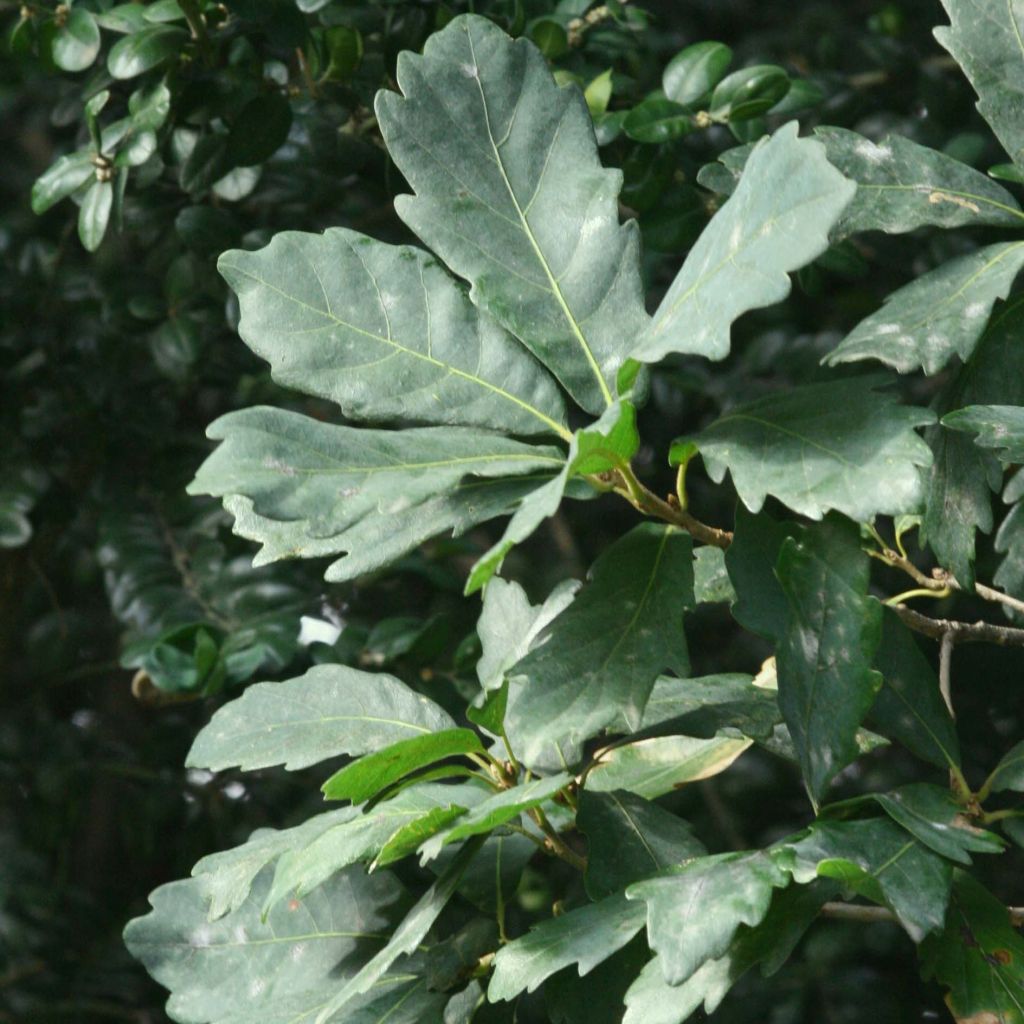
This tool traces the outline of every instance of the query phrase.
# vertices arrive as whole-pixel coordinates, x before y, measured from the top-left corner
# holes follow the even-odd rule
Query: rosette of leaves
[[[837,376],[732,408],[669,453],[682,472],[699,453],[715,482],[730,474],[741,502],[734,534],[704,525],[687,510],[685,489],[662,501],[633,472],[641,365],[677,353],[724,359],[737,317],[787,297],[792,273],[821,255],[859,192],[792,123],[751,149],[735,192],[697,242],[652,317],[642,303],[636,226],[618,220],[618,174],[601,168],[584,97],[556,85],[539,51],[478,17],[463,16],[398,62],[398,93],[381,93],[375,110],[391,155],[413,191],[396,202],[401,218],[435,255],[334,228],[320,236],[285,231],[257,252],[227,252],[219,266],[240,299],[239,333],[282,384],[336,404],[345,424],[263,406],[227,414],[209,428],[219,446],[199,470],[191,490],[223,497],[240,533],[263,544],[257,560],[332,556],[327,579],[344,580],[381,568],[430,537],[511,515],[502,537],[470,571],[467,590],[484,589],[477,688],[461,715],[453,714],[443,685],[324,664],[283,683],[258,683],[216,713],[195,741],[187,763],[206,770],[319,769],[332,811],[201,860],[190,879],[155,891],[152,912],[127,926],[128,947],[171,992],[169,1013],[184,1022],[471,1020],[484,1001],[500,1005],[544,986],[569,1022],[588,1020],[586,1002],[566,997],[578,974],[608,992],[617,1020],[681,1022],[702,1005],[710,1013],[746,970],[777,971],[816,916],[837,896],[872,903],[915,942],[948,943],[960,907],[953,867],[1002,848],[964,778],[955,728],[933,669],[900,616],[871,594],[870,557],[862,546],[876,516],[919,512],[930,451],[916,431],[935,416],[899,404],[878,377]],[[726,769],[756,742],[798,766],[818,820],[765,848],[710,854],[690,825],[655,800]],[[614,491],[649,517],[601,552],[582,587],[563,582],[539,606],[497,573],[506,554],[570,498]],[[692,676],[683,621],[697,603],[727,600],[737,621],[775,648],[759,675]],[[908,786],[853,804],[828,805],[829,785],[859,754],[894,739],[954,786]],[[505,911],[530,859],[544,854],[582,873],[559,912],[512,938]],[[762,510],[769,497],[803,517],[779,522]],[[956,973],[957,956],[931,957],[943,981]],[[429,877],[391,868],[416,855]],[[1010,764],[989,788],[1014,782]]]

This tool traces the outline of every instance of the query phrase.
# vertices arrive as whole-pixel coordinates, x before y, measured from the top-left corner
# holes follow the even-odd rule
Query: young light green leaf
[[[861,550],[858,529],[852,524],[835,518],[782,544],[776,571],[790,605],[790,616],[777,650],[778,702],[796,749],[809,795],[817,804],[835,775],[858,755],[856,734],[881,685],[881,677],[870,669],[881,635],[881,607],[867,595],[870,573],[868,556]]]
[[[494,959],[494,970],[487,992],[490,1002],[511,1000],[524,991],[531,992],[557,971],[574,964],[582,977],[628,943],[644,926],[646,914],[643,904],[628,901],[624,895],[618,894],[547,920],[532,928],[529,933],[502,947]]]
[[[250,1024],[280,1024],[281,1019],[300,1019],[328,999],[387,938],[393,914],[389,909],[401,895],[401,886],[389,875],[368,876],[358,867],[340,875],[299,902],[277,905],[263,922],[259,909],[270,880],[269,871],[259,875],[245,904],[219,920],[208,922],[203,877],[169,883],[151,894],[152,912],[130,922],[125,930],[125,945],[171,993],[166,1010],[172,1019],[203,1024],[234,1024],[241,1017]],[[286,1007],[290,1017],[280,1016]]]
[[[874,667],[882,676],[883,682],[870,713],[870,721],[880,731],[900,743],[917,756],[943,769],[960,766],[959,744],[955,726],[940,692],[939,684],[934,670],[909,631],[892,609],[884,608],[882,612],[882,637],[875,656]]]
[[[475,838],[465,844],[445,871],[425,893],[394,931],[386,945],[352,977],[345,981],[341,988],[322,1008],[315,1019],[315,1024],[326,1024],[334,1018],[338,1010],[360,995],[370,990],[373,986],[401,956],[413,953],[419,946],[453,895],[466,868],[479,850],[482,840]]]
[[[728,469],[741,499],[752,512],[759,512],[767,496],[773,495],[795,511],[816,520],[833,508],[862,523],[879,514],[895,515],[917,509],[922,489],[919,468],[930,465],[931,453],[914,428],[933,422],[935,416],[928,410],[899,406],[895,394],[875,391],[877,378],[855,378],[791,388],[729,411],[695,438],[712,480],[720,483]]]
[[[299,826],[285,830],[261,829],[254,833],[246,843],[231,849],[205,856],[192,868],[192,877],[202,878],[204,897],[209,901],[208,920],[213,921],[241,907],[248,897],[254,880],[266,866],[291,849],[309,844],[325,831],[350,820],[358,813],[354,808],[345,808],[312,817]]]
[[[431,424],[480,426],[516,434],[555,433],[568,438],[563,400],[555,382],[531,354],[485,314],[478,312],[463,290],[429,255],[413,247],[382,244],[347,229],[334,228],[321,235],[283,231],[257,252],[231,251],[220,257],[218,269],[238,295],[241,315],[238,332],[252,350],[269,362],[278,383],[336,402],[348,419],[417,421]]]
[[[948,903],[953,866],[888,819],[876,818],[844,822],[818,821],[805,836],[786,846],[797,857],[792,877],[801,885],[818,876],[836,879],[846,888],[891,909],[913,940],[918,943],[925,935],[942,927]]]
[[[824,126],[815,129],[814,136],[825,144],[829,161],[858,186],[856,194],[832,231],[834,241],[861,231],[880,230],[890,234],[905,233],[927,225],[948,228],[977,225],[1021,227],[1024,216],[1015,198],[985,174],[940,151],[922,145],[898,135],[888,136],[877,144],[855,132],[843,128]]]
[[[997,854],[1004,851],[1004,843],[996,835],[973,825],[963,812],[963,808],[954,801],[948,789],[924,783],[912,783],[886,793],[875,794],[874,798],[887,814],[926,846],[948,859],[967,865],[971,863],[970,852]],[[1019,755],[1024,762],[1024,748]]]
[[[315,834],[305,843],[306,836],[296,836],[297,841],[277,861],[272,885],[264,898],[263,913],[285,897],[300,897],[316,888],[337,872],[355,863],[379,857],[382,851],[405,840],[411,827],[443,817],[450,821],[487,796],[487,788],[473,783],[458,785],[423,784],[410,787],[397,795]]]
[[[985,330],[992,307],[997,300],[1006,297],[1024,261],[1024,242],[1004,242],[953,259],[888,296],[882,308],[860,323],[826,359],[830,365],[868,359],[876,359],[905,374],[920,368],[927,374],[937,374],[955,354],[962,360],[968,359]]]
[[[945,1001],[955,1019],[963,1024],[1017,1024],[1024,1020],[1024,941],[1010,922],[1005,906],[968,873],[958,871],[955,878],[949,913],[943,931],[926,939],[919,950],[924,976],[934,978],[949,990]]]
[[[686,608],[693,606],[692,546],[689,536],[671,527],[642,523],[612,545],[594,562],[589,580],[573,603],[542,631],[530,652],[507,672],[512,682],[506,720],[516,739],[518,753],[525,764],[563,760],[571,765],[580,759],[581,743],[623,717],[629,729],[638,728],[650,692],[659,673],[669,668],[683,676],[690,669],[681,619]]]
[[[448,729],[422,736],[415,736],[364,755],[331,776],[321,787],[326,800],[347,800],[355,804],[368,800],[390,785],[419,769],[453,756],[484,752],[478,735],[470,729]]]
[[[595,415],[613,401],[616,374],[647,321],[640,284],[636,224],[619,225],[616,201],[622,173],[600,167],[589,113],[578,89],[557,87],[540,52],[526,39],[513,41],[488,19],[469,15],[457,17],[427,41],[423,55],[401,54],[396,75],[402,94],[380,92],[375,108],[390,154],[416,194],[396,200],[397,213],[456,273],[472,282],[472,300],[518,337],[550,368],[580,405]]]
[[[449,828],[434,836],[421,846],[422,861],[435,858],[445,846],[460,840],[490,832],[526,811],[537,807],[553,799],[556,794],[571,782],[571,777],[566,772],[546,777],[536,778],[512,787],[482,801],[472,808]]]
[[[282,764],[288,770],[297,770],[341,754],[358,756],[393,742],[456,727],[448,713],[392,676],[367,673],[341,665],[329,664],[313,667],[301,677],[280,683],[259,683],[249,687],[242,696],[219,709],[193,742],[186,764],[218,771],[235,765],[247,770]]]
[[[1000,461],[1008,465],[1024,462],[1024,406],[973,405],[943,416],[942,425],[952,429],[976,435],[975,441],[980,446],[995,450]]]
[[[705,962],[725,954],[740,924],[755,926],[763,919],[769,908],[773,889],[785,887],[790,881],[784,853],[775,854],[758,851],[752,853],[724,854],[699,858],[669,874],[635,883],[625,893],[630,900],[642,900],[647,905],[647,929],[649,945],[657,953],[664,979],[671,985],[678,985],[690,978]]]
[[[632,883],[662,872],[691,858],[703,856],[707,852],[687,822],[646,799],[625,791],[603,793],[584,790],[579,794],[577,826],[588,839],[587,865],[584,878],[586,890],[591,899],[598,900],[613,895]]]
[[[655,314],[654,320],[631,355],[645,362],[656,362],[671,352],[695,353],[715,360],[724,358],[730,349],[730,326],[743,312],[782,301],[791,290],[788,274],[819,256],[828,247],[828,232],[854,194],[856,187],[827,162],[822,144],[797,137],[797,122],[790,122],[753,150],[738,188],[701,235]]]
[[[1012,0],[993,4],[986,0],[941,0],[952,24],[935,28],[935,37],[953,56],[970,81],[978,95],[977,108],[989,124],[1015,164],[1024,167],[1024,130],[1018,114],[1024,95],[1024,25],[1018,5]]]
[[[597,792],[624,790],[648,799],[654,799],[686,784],[708,778],[726,770],[752,743],[750,739],[725,737],[699,739],[683,736],[664,736],[613,747],[597,756],[596,765],[587,773],[586,788]]]

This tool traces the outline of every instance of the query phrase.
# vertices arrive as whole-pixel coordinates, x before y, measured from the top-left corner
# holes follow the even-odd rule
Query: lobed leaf
[[[254,684],[240,697],[219,709],[193,742],[186,765],[217,770],[235,766],[248,770],[282,764],[288,770],[297,770],[341,754],[357,756],[401,740],[456,727],[447,712],[390,675],[368,673],[340,665],[327,664],[313,667],[303,675],[287,682]]]
[[[671,352],[693,353],[719,361],[730,352],[730,324],[744,312],[779,302],[790,293],[789,274],[823,253],[828,245],[828,232],[853,196],[856,188],[827,162],[822,144],[797,137],[797,122],[790,122],[752,150],[739,187],[698,239],[632,355],[643,362],[656,362]]]
[[[600,167],[591,118],[579,90],[558,88],[540,52],[526,40],[514,41],[486,18],[470,15],[456,18],[428,39],[422,56],[401,53],[396,71],[401,94],[379,92],[375,109],[390,154],[415,192],[396,201],[398,215],[458,274],[471,282],[473,301],[515,335],[551,369],[580,406],[595,415],[612,402],[616,375],[647,320],[640,283],[636,224],[619,225],[616,201],[622,173]]]

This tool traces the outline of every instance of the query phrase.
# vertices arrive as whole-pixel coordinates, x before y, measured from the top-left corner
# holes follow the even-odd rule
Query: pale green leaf
[[[1024,261],[1024,242],[1007,242],[989,246],[950,261],[889,295],[881,309],[860,323],[826,359],[831,365],[875,358],[904,374],[920,368],[927,374],[936,374],[955,354],[962,360],[968,359],[985,330],[992,307],[997,300],[1006,297]]]
[[[987,175],[938,150],[923,146],[896,134],[877,143],[844,128],[825,126],[816,128],[814,136],[825,144],[829,161],[858,186],[856,194],[832,231],[834,240],[861,231],[880,230],[891,234],[908,232],[924,226],[951,228],[976,225],[1020,227],[1024,217],[1015,198]]]
[[[952,24],[934,29],[936,38],[953,56],[970,81],[979,97],[977,109],[988,122],[1015,164],[1024,167],[1024,126],[1019,116],[1024,97],[1024,15],[1017,0],[941,0]]]
[[[235,766],[248,770],[282,764],[289,770],[297,770],[341,754],[358,756],[397,741],[455,727],[454,721],[438,706],[390,675],[367,673],[341,665],[329,664],[313,667],[301,677],[280,683],[260,683],[249,687],[242,696],[220,708],[196,738],[187,759],[187,765],[217,770]]]
[[[334,228],[321,235],[282,231],[261,251],[227,251],[218,262],[218,269],[240,297],[239,334],[252,350],[269,362],[278,383],[336,402],[348,419],[419,421],[432,424],[481,426],[516,434],[557,433],[567,437],[564,405],[556,383],[528,351],[470,302],[464,290],[425,252],[411,247],[386,245],[345,229]]]
[[[390,154],[416,194],[396,201],[397,213],[456,273],[472,282],[472,299],[527,345],[559,378],[578,403],[595,415],[612,402],[617,372],[646,323],[638,265],[638,234],[635,223],[620,227],[616,202],[622,173],[600,167],[591,118],[579,90],[558,88],[541,53],[525,38],[514,42],[487,18],[469,15],[456,18],[428,39],[423,55],[401,54],[396,75],[402,94],[378,93],[376,111]]]
[[[444,812],[453,818],[487,797],[486,788],[470,783],[460,785],[422,784],[404,790],[394,797],[353,815],[310,837],[297,836],[294,844],[278,859],[272,885],[264,898],[264,913],[284,897],[300,897],[316,888],[337,872],[353,863],[370,861],[412,826],[426,819],[435,820],[438,812]]]
[[[461,427],[429,427],[398,431],[378,431],[330,424],[281,409],[255,407],[224,415],[208,427],[208,436],[223,443],[202,464],[188,492],[225,496],[241,495],[252,500],[254,513],[274,520],[301,521],[312,537],[331,537],[369,515],[387,515],[449,490],[465,476],[500,477],[563,466],[564,462],[557,449],[531,446],[494,434]]]
[[[166,1010],[173,1019],[191,1024],[235,1024],[241,1019],[251,1024],[279,1024],[283,1008],[291,1012],[287,1019],[307,1021],[303,1015],[326,1002],[345,979],[353,976],[363,962],[387,940],[393,914],[389,909],[401,895],[401,886],[389,875],[367,876],[359,867],[338,876],[303,900],[276,906],[264,923],[259,909],[271,876],[265,872],[256,879],[248,899],[236,910],[214,922],[207,921],[204,881],[201,877],[163,885],[151,895],[152,912],[130,922],[125,930],[125,944],[159,983],[171,990]]]
[[[833,508],[858,521],[869,521],[877,514],[895,515],[917,509],[923,488],[919,468],[930,465],[931,453],[914,428],[933,422],[935,415],[924,409],[899,406],[895,395],[874,390],[876,378],[857,378],[785,389],[729,411],[695,438],[711,478],[719,483],[730,470],[739,497],[751,511],[759,512],[768,494],[774,496],[795,511],[816,520]]]
[[[31,198],[33,213],[41,214],[63,199],[70,195],[95,176],[96,168],[92,161],[92,154],[87,150],[80,150],[59,158],[36,180],[32,187]]]
[[[526,764],[579,761],[582,743],[623,717],[629,729],[637,728],[658,674],[668,669],[687,675],[689,663],[682,623],[683,611],[693,605],[692,545],[689,536],[673,528],[651,523],[638,526],[607,548],[592,566],[589,579],[573,603],[543,629],[530,652],[507,672],[511,682],[506,722],[516,738],[517,752]]]
[[[209,900],[208,919],[214,920],[238,909],[248,897],[253,881],[264,867],[292,849],[307,845],[324,832],[350,820],[359,812],[353,808],[344,808],[315,816],[296,827],[282,830],[262,829],[254,833],[246,843],[231,849],[205,856],[192,868],[192,876],[202,878],[205,898]]]
[[[720,548],[710,545],[704,545],[694,550],[694,589],[695,601],[699,604],[706,603],[735,602],[737,597],[728,573],[725,558],[725,552]]]
[[[575,964],[581,977],[628,943],[644,926],[646,914],[643,904],[631,903],[621,894],[570,911],[534,926],[529,933],[502,947],[494,959],[494,970],[488,989],[488,999],[493,1002],[512,999],[524,991],[531,992],[557,971]]]
[[[740,925],[756,926],[767,913],[774,889],[786,886],[791,881],[785,866],[786,856],[758,851],[753,853],[725,854],[699,858],[669,874],[635,883],[627,891],[627,898],[644,902],[647,907],[647,928],[649,945],[657,954],[665,980],[671,985],[682,984],[706,961],[723,956]]]
[[[353,976],[344,982],[317,1015],[314,1024],[327,1024],[339,1010],[370,989],[401,956],[414,953],[455,892],[459,882],[469,863],[479,850],[480,840],[474,839],[464,845],[443,874],[424,894],[390,936],[386,945]]]
[[[822,144],[797,137],[797,122],[790,122],[752,151],[738,189],[702,233],[654,316],[654,320],[631,356],[646,362],[655,362],[671,352],[694,353],[718,360],[729,354],[731,323],[746,311],[782,301],[790,292],[789,274],[819,256],[828,247],[828,232],[854,194],[856,188],[827,162]]]
[[[708,778],[726,770],[752,743],[750,739],[725,737],[700,739],[684,736],[664,736],[613,747],[597,756],[596,763],[586,776],[586,788],[599,793],[622,789],[648,799],[654,799],[686,784]]]
[[[792,738],[811,800],[817,803],[837,773],[858,756],[857,733],[881,684],[881,677],[870,668],[881,637],[881,606],[867,595],[870,574],[869,559],[861,549],[859,533],[853,524],[832,518],[821,525],[783,543],[776,570],[791,609],[787,627],[777,649],[778,702]]]

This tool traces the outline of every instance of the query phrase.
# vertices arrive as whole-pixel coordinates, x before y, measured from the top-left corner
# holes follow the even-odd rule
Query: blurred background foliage
[[[385,668],[453,703],[474,669],[478,602],[460,597],[465,568],[492,542],[487,530],[432,543],[384,576],[328,587],[315,567],[289,562],[253,570],[251,545],[234,537],[220,506],[186,497],[183,488],[205,453],[204,428],[218,413],[262,401],[330,416],[310,400],[280,392],[234,333],[237,312],[214,262],[226,247],[263,245],[275,231],[345,225],[391,241],[410,241],[391,206],[404,184],[384,152],[371,108],[376,90],[394,86],[395,60],[460,11],[475,10],[539,44],[561,80],[584,88],[606,164],[624,171],[623,214],[640,219],[652,302],[720,200],[696,176],[722,152],[789,119],[850,127],[875,140],[894,130],[985,170],[1002,159],[976,115],[969,85],[930,35],[943,16],[937,0],[792,0],[644,0],[594,5],[581,0],[167,0],[119,4],[101,0],[56,3],[0,4],[7,44],[0,60],[0,993],[0,1022],[164,1021],[163,993],[123,951],[119,931],[158,883],[185,875],[202,854],[240,842],[253,828],[301,821],[320,798],[303,774],[264,773],[259,785],[181,768],[190,741],[223,693],[257,679],[284,678],[319,660]],[[667,489],[661,456],[674,436],[697,428],[724,405],[806,377],[837,339],[896,287],[973,243],[969,233],[920,232],[840,244],[801,274],[792,301],[741,321],[733,354],[724,365],[679,358],[656,371],[642,422],[641,472]],[[903,1021],[942,1016],[938,993],[918,982],[913,949],[894,925],[820,924],[777,980],[744,982],[715,1017],[726,1021]],[[674,807],[740,846],[761,845],[805,823],[806,809],[794,768],[763,753],[750,753],[728,774],[674,794]],[[556,581],[583,570],[633,519],[627,507],[586,504],[563,512],[506,566],[538,601]],[[1001,651],[966,648],[957,654],[958,704],[967,767],[1021,732],[1021,715],[1002,694],[1008,665]],[[717,606],[697,611],[688,628],[695,672],[756,669],[765,653]],[[557,893],[558,865],[528,872],[509,926],[516,929]],[[859,787],[881,788],[913,779],[915,767],[892,752],[854,765]],[[729,523],[733,498],[693,477],[691,495],[706,521]],[[943,386],[943,374],[909,385],[923,405]],[[992,578],[990,542],[979,554],[979,578]],[[547,1019],[527,1002],[519,1020]],[[580,982],[567,979],[561,998],[573,1000]]]

